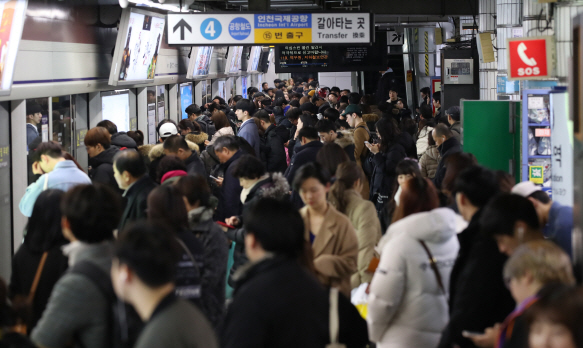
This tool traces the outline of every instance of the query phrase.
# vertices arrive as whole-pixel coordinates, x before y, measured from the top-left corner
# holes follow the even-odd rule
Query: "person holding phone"
[[[224,177],[219,177],[214,181],[221,189],[220,193],[221,195],[215,215],[215,220],[222,221],[232,216],[240,215],[242,211],[242,205],[240,199],[240,194],[242,189],[237,178],[233,174],[233,170],[234,166],[242,155],[237,137],[229,135],[220,137],[215,141],[214,150],[224,171]]]

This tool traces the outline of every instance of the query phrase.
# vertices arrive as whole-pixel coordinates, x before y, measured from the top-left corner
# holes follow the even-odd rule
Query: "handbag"
[[[326,345],[326,348],[347,348],[344,344],[339,344],[339,315],[338,310],[339,290],[336,288],[331,288],[329,297],[330,301],[329,318],[330,342],[331,343]]]
[[[20,295],[16,295],[12,301],[13,307],[19,315],[16,323],[13,328],[13,331],[27,336],[28,327],[28,323],[33,312],[33,302],[38,285],[48,254],[48,252],[44,252],[37,268],[36,273],[29,292],[28,296]]]
[[[436,277],[438,285],[440,289],[446,298],[447,299],[448,299],[448,295],[443,283],[441,275],[437,266],[436,259],[435,259],[424,241],[420,240],[418,240],[419,242],[425,250],[428,256],[430,266],[434,273]]]

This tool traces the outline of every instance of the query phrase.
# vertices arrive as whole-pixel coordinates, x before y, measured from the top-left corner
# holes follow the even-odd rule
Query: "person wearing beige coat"
[[[361,189],[364,174],[359,166],[351,162],[344,162],[339,165],[336,171],[336,181],[332,186],[328,196],[330,203],[340,212],[347,215],[353,226],[356,232],[359,248],[357,263],[357,271],[351,276],[351,286],[353,289],[364,283],[370,283],[374,274],[366,272],[375,254],[375,247],[382,235],[380,222],[378,218],[374,204],[371,202],[362,198],[359,193]]]
[[[421,168],[421,172],[422,176],[430,179],[434,178],[436,173],[440,158],[441,158],[439,151],[436,145],[430,145],[420,159],[419,164]]]
[[[317,272],[318,278],[324,286],[335,287],[339,289],[345,296],[350,297],[351,287],[351,276],[357,269],[357,261],[359,245],[355,231],[350,220],[344,215],[339,212],[330,204],[328,205],[323,222],[312,245],[314,260],[314,265]],[[310,215],[308,205],[299,210],[306,226],[306,240],[310,241]]]
[[[357,237],[351,222],[347,217],[336,210],[327,200],[327,194],[330,188],[330,177],[318,162],[303,165],[296,174],[293,184],[294,191],[299,193],[305,205],[300,211],[305,225],[305,241],[310,243],[313,254],[313,264],[319,280],[324,286],[337,288],[346,296],[350,298],[351,287],[350,278],[357,270],[357,260],[359,247]]]

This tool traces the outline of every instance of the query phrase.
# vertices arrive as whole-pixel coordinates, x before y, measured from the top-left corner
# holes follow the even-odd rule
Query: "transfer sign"
[[[199,45],[203,46],[220,45],[267,44],[271,45],[284,44],[308,44],[312,43],[325,44],[369,44],[375,40],[372,34],[374,26],[372,13],[344,13],[259,13],[211,14],[207,13],[193,14],[168,14],[166,37],[169,45]]]

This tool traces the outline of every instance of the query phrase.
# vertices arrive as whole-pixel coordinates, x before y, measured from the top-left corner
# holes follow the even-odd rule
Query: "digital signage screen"
[[[0,95],[9,95],[11,90],[15,63],[19,45],[21,38],[27,5],[27,1],[16,0],[6,1],[0,0],[0,11],[1,15],[0,32]]]
[[[237,74],[241,72],[241,59],[243,50],[243,46],[229,46],[229,52],[226,66],[225,73],[230,74]]]
[[[186,113],[185,109],[192,104],[193,99],[192,88],[192,83],[186,83],[180,85],[180,100],[182,115],[182,119],[184,119],[188,118],[188,114]]]
[[[198,47],[193,47],[191,54],[187,75],[187,79],[199,78],[203,78],[209,75],[209,71],[213,50],[213,46],[200,46]]]
[[[299,73],[312,71],[317,72],[358,71],[379,71],[386,70],[388,57],[386,35],[378,34],[375,43],[371,46],[338,46],[316,45],[283,45],[275,47],[275,73]]]
[[[154,80],[157,61],[161,43],[164,35],[165,17],[161,14],[145,11],[138,9],[132,8],[130,9],[124,9],[121,19],[119,32],[114,54],[109,83],[112,85],[142,82],[150,82]]]
[[[129,90],[119,90],[115,91],[101,92],[102,116],[102,120],[108,120],[114,123],[117,127],[118,131],[126,132],[130,130]]]
[[[259,64],[261,56],[262,48],[261,46],[253,46],[251,50],[250,57],[249,56],[248,72],[258,72]]]

